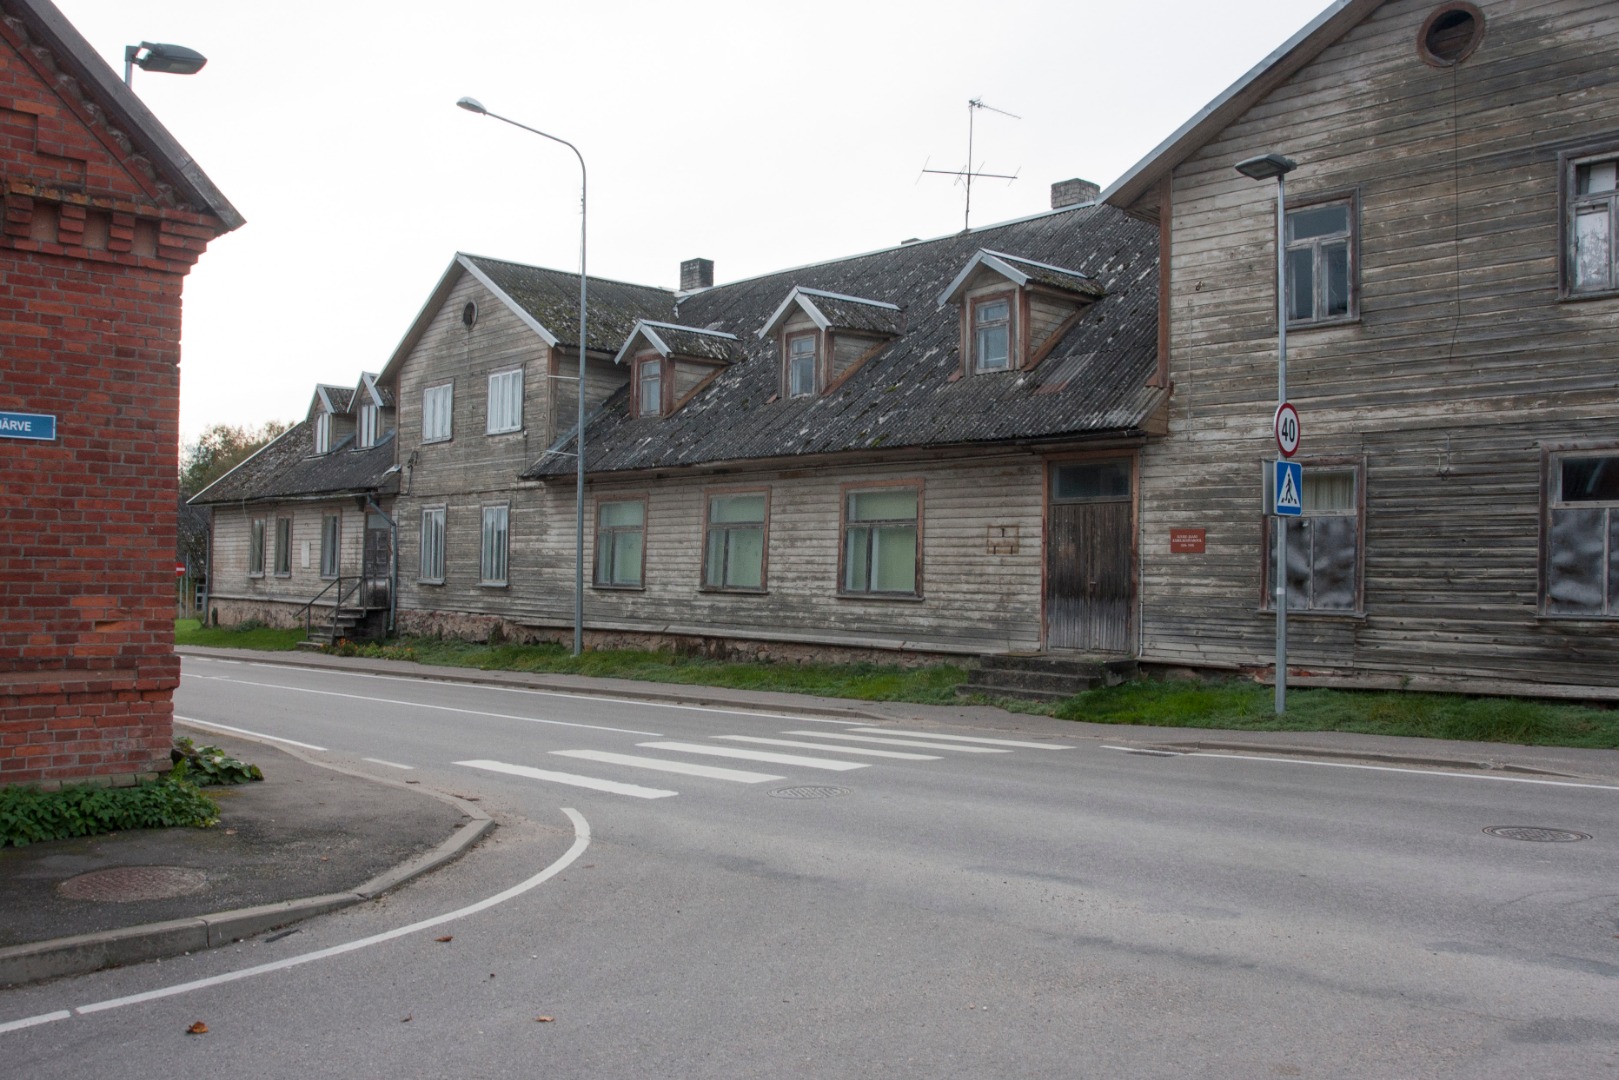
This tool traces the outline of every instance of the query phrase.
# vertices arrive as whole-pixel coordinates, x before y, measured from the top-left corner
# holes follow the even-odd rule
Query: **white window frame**
[[[363,449],[370,448],[376,445],[378,434],[378,426],[379,408],[373,403],[367,403],[360,408],[358,420],[358,433],[357,440],[359,448]]]
[[[488,382],[486,434],[498,434],[518,431],[522,429],[524,371],[520,367],[490,374]]]
[[[447,506],[423,507],[421,521],[418,572],[418,581],[425,584],[443,584],[445,580],[445,563],[447,516]]]
[[[453,382],[428,387],[423,390],[422,419],[422,443],[449,442],[453,436]]]
[[[320,559],[320,575],[322,579],[332,579],[341,575],[341,514],[327,514],[322,516],[322,525]]]
[[[333,419],[332,414],[323,410],[316,415],[314,429],[314,453],[319,454],[328,454],[332,448]]]
[[[508,583],[509,537],[509,503],[483,505],[480,551],[480,584],[487,586],[504,586]]]
[[[1015,291],[1005,291],[972,299],[968,305],[969,331],[971,346],[971,370],[975,375],[1008,371],[1016,366],[1014,356],[1017,346],[1016,323],[1015,316],[1017,295]],[[992,334],[1004,334],[1005,348],[998,362],[986,361],[986,348]],[[1004,319],[982,320],[979,312],[998,304],[1005,304],[1006,312]]]

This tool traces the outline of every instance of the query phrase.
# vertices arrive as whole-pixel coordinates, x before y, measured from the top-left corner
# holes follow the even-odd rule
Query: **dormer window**
[[[379,410],[376,404],[367,404],[362,406],[359,412],[358,425],[358,446],[362,449],[370,448],[376,445],[377,435]]]
[[[672,415],[731,364],[743,358],[735,335],[709,328],[691,327],[640,319],[614,358],[614,365],[626,365],[630,373],[629,412],[638,417]]]
[[[319,412],[315,418],[314,439],[314,449],[316,454],[325,454],[330,452],[332,445],[333,418],[329,412]]]
[[[661,416],[663,411],[663,366],[661,358],[653,357],[637,361],[637,416]]]
[[[817,332],[793,334],[787,338],[787,370],[788,392],[789,397],[813,396],[817,391]]]
[[[1012,332],[1011,299],[1009,294],[975,300],[972,305],[973,319],[973,367],[976,372],[1004,371],[1010,367]]]

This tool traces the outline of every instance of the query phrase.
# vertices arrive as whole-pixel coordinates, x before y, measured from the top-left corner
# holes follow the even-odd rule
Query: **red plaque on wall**
[[[1205,552],[1206,530],[1202,528],[1171,528],[1170,533],[1170,549],[1172,553],[1201,554]]]

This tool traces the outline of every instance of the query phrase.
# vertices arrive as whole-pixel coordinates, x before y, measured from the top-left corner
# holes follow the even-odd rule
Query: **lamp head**
[[[1276,153],[1269,153],[1247,159],[1236,164],[1235,168],[1239,173],[1256,180],[1276,178],[1292,171],[1297,167],[1297,163],[1283,155]]]
[[[477,99],[463,95],[456,103],[458,107],[473,113],[481,115],[487,115],[487,109]]]
[[[171,44],[143,42],[138,46],[127,47],[126,53],[133,49],[133,54],[128,58],[145,71],[186,75],[197,73],[206,63],[208,59],[200,53],[187,47]]]

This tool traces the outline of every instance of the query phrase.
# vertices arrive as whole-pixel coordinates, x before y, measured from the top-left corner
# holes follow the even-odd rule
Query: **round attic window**
[[[469,301],[464,306],[461,313],[461,320],[467,328],[471,329],[477,320],[478,314],[478,309],[475,302]]]
[[[1438,8],[1425,20],[1418,37],[1418,54],[1424,62],[1434,67],[1450,67],[1466,59],[1478,48],[1484,33],[1484,15],[1473,3],[1455,2],[1445,4]]]

